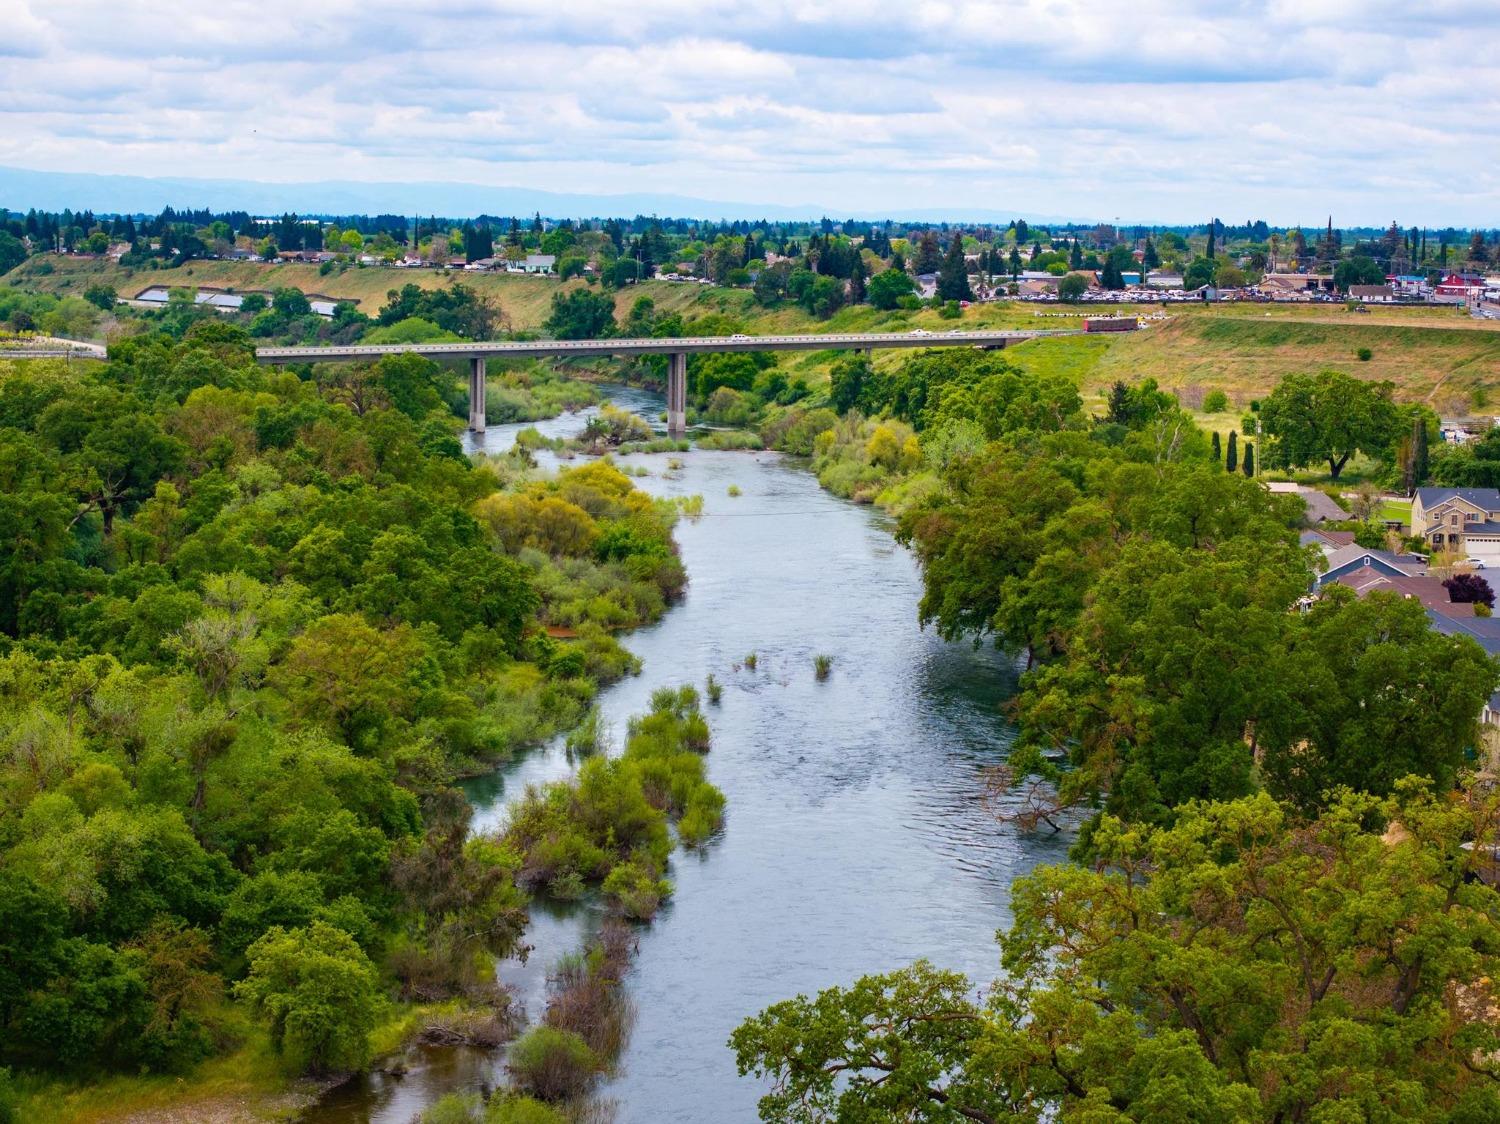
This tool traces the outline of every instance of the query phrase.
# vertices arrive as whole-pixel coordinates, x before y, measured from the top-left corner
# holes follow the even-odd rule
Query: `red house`
[[[1463,273],[1449,273],[1440,280],[1435,289],[1436,295],[1443,296],[1469,297],[1481,295],[1486,284],[1484,278],[1478,275]]]

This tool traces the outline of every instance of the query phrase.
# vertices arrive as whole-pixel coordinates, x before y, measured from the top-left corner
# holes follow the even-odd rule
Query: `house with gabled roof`
[[[1500,488],[1427,487],[1418,489],[1413,499],[1409,528],[1409,535],[1423,538],[1432,549],[1457,553],[1500,566]]]

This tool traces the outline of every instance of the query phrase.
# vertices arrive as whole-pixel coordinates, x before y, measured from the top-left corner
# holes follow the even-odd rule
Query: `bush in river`
[[[560,1111],[530,1096],[498,1096],[489,1102],[482,1124],[569,1124],[569,1118]]]
[[[672,889],[663,877],[672,843],[667,823],[678,820],[680,838],[691,847],[707,839],[722,824],[724,797],[706,780],[703,754],[709,749],[710,733],[695,687],[687,685],[654,692],[650,711],[629,721],[624,752],[617,758],[591,757],[583,763],[575,779],[528,790],[513,812],[504,843],[520,857],[516,882],[525,888],[576,897],[585,883],[600,884],[611,905],[632,919],[649,919]]]
[[[706,691],[708,700],[710,704],[717,705],[721,702],[723,690],[722,684],[718,681],[714,675],[709,674],[706,681]]]
[[[601,1071],[599,1059],[578,1034],[543,1024],[532,1028],[511,1046],[506,1064],[516,1089],[545,1101],[563,1101],[586,1092],[593,1084]]]
[[[819,680],[826,680],[831,673],[832,657],[824,654],[821,654],[814,657],[815,677]]]

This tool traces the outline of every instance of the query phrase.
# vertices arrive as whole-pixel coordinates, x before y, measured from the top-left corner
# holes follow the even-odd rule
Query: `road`
[[[487,341],[452,343],[284,347],[257,348],[256,357],[263,364],[372,359],[394,354],[415,353],[437,358],[540,357],[544,356],[678,354],[763,351],[859,350],[881,348],[919,348],[964,346],[999,348],[1032,339],[1079,335],[1081,329],[1019,331],[975,331],[884,333],[658,338],[622,338],[598,340]]]

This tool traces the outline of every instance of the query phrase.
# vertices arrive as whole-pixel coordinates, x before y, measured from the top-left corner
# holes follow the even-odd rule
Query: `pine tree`
[[[1226,466],[1228,472],[1234,472],[1237,467],[1238,458],[1237,449],[1237,432],[1231,431],[1228,438]]]
[[[918,275],[938,272],[941,263],[941,259],[936,231],[926,230],[922,235],[918,243],[913,265],[913,272]]]
[[[1254,445],[1251,443],[1247,443],[1242,466],[1245,477],[1253,477],[1255,473],[1254,458]]]
[[[1208,225],[1208,232],[1205,256],[1212,261],[1215,256],[1215,248],[1217,219],[1212,219]]]
[[[1222,452],[1220,434],[1216,431],[1212,433],[1212,454],[1215,464],[1222,463],[1223,452]]]
[[[939,273],[936,290],[936,295],[943,300],[967,301],[972,300],[973,296],[968,279],[961,235],[955,232]]]
[[[1160,258],[1152,239],[1148,236],[1144,245],[1142,265],[1144,270],[1157,269],[1160,265]]]

